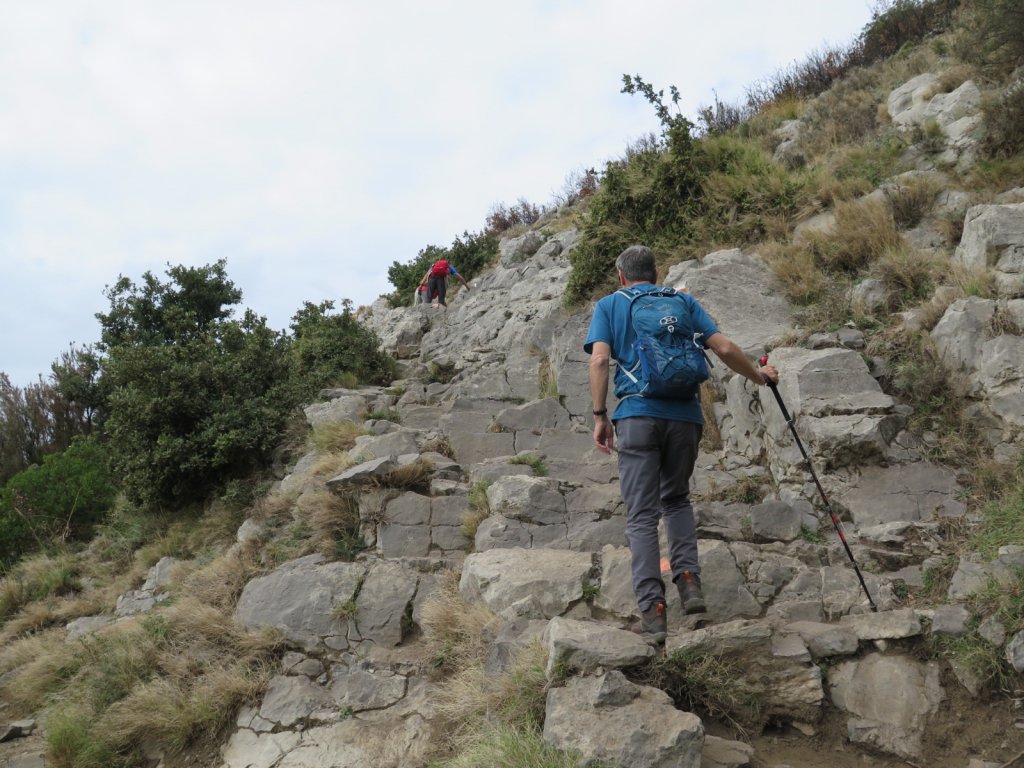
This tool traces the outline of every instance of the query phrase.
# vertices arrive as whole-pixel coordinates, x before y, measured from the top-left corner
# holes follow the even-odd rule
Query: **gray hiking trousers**
[[[664,518],[668,541],[670,565],[674,581],[686,570],[699,575],[697,539],[693,508],[689,498],[689,481],[694,468],[703,427],[699,424],[646,417],[632,417],[618,420],[615,425],[621,491],[627,510],[626,537],[631,551],[633,588],[640,611],[665,598],[665,585],[661,577],[658,523]]]

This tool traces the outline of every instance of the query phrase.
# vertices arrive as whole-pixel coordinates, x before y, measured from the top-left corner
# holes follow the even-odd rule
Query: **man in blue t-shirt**
[[[627,510],[626,536],[631,550],[633,587],[642,619],[633,629],[654,644],[663,644],[667,634],[665,586],[661,576],[658,522],[665,521],[672,578],[680,594],[685,614],[705,612],[706,608],[701,587],[694,513],[689,497],[689,482],[697,456],[703,425],[699,394],[689,399],[657,399],[638,395],[622,397],[611,419],[606,408],[610,359],[616,360],[616,397],[633,390],[625,373],[638,363],[628,296],[616,292],[597,302],[583,349],[590,355],[589,376],[595,422],[594,441],[598,449],[607,454],[617,447],[620,483]],[[723,335],[695,298],[681,292],[690,314],[694,332],[728,367],[757,385],[778,381],[778,371],[772,366],[756,367],[736,344]],[[642,292],[670,290],[656,285],[657,275],[654,253],[646,246],[634,245],[621,252],[615,263],[621,287]]]

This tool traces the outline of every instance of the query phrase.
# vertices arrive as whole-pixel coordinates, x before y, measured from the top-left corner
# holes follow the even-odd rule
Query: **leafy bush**
[[[107,449],[94,439],[78,438],[66,451],[45,456],[41,465],[36,465],[14,476],[0,492],[0,564],[12,562],[35,547],[41,547],[56,539],[82,539],[91,535],[93,527],[113,504],[115,490],[108,466]]]
[[[54,380],[44,381],[40,376],[37,382],[22,388],[14,385],[6,374],[0,371],[0,484],[31,465],[39,463],[46,454],[64,450],[76,436],[90,433],[92,426],[91,412],[86,406],[71,400]],[[54,363],[55,372],[62,363],[75,358],[75,349],[62,355],[62,362]]]
[[[123,277],[106,294],[111,304],[110,312],[97,314],[102,329],[103,375],[109,388],[107,428],[114,468],[122,475],[125,492],[136,502],[181,504],[198,499],[223,482],[246,475],[266,462],[280,435],[291,403],[288,390],[289,366],[287,338],[268,328],[264,319],[247,310],[241,320],[231,320],[231,308],[242,296],[226,276],[224,260],[201,268],[170,267],[166,284],[147,272],[140,287]]]
[[[962,54],[966,57],[1000,70],[1009,72],[1024,62],[1024,8],[1018,0],[972,0],[969,6],[968,23],[968,32]]]
[[[374,332],[359,322],[352,312],[352,302],[346,299],[342,303],[342,312],[329,315],[334,306],[332,301],[324,301],[317,305],[308,302],[293,316],[291,326],[293,337],[290,350],[293,396],[298,403],[307,402],[320,389],[338,384],[346,376],[354,377],[357,381],[381,385],[390,383],[395,373],[394,361],[379,349],[380,341]]]
[[[911,45],[949,28],[960,5],[960,0],[881,0],[873,11],[871,21],[866,25],[859,38],[857,52],[853,59],[855,64],[866,65],[894,55],[906,46]]]
[[[663,127],[662,140],[658,145],[640,147],[624,160],[607,163],[600,187],[590,200],[587,216],[582,226],[578,245],[570,255],[572,270],[567,284],[566,301],[571,303],[585,299],[599,287],[610,286],[614,276],[611,271],[615,259],[622,250],[634,243],[643,243],[660,253],[684,243],[691,233],[691,216],[697,212],[702,183],[701,172],[696,163],[691,124],[686,118],[672,112],[663,101],[663,92],[657,91],[638,76],[623,75],[623,92],[643,95],[655,108]],[[673,103],[679,102],[678,90],[673,86],[671,90]]]

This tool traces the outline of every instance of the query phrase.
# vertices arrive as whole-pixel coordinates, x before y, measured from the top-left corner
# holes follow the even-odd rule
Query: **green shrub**
[[[872,13],[872,19],[862,32],[859,41],[860,50],[856,58],[856,64],[865,65],[892,56],[903,49],[948,28],[952,22],[960,4],[959,0],[882,0]]]
[[[1024,545],[1024,478],[1019,471],[1016,481],[1005,493],[1003,498],[984,507],[981,513],[981,519],[971,536],[971,550],[980,552],[988,558],[994,558],[1000,546],[1009,545]]]
[[[95,439],[78,438],[64,452],[45,455],[41,465],[34,466],[12,477],[0,492],[0,571],[4,562],[12,563],[21,555],[54,540],[83,539],[91,535],[94,527],[112,505],[115,497],[115,490],[109,469],[107,449]]]
[[[247,310],[241,320],[231,319],[232,307],[242,296],[227,277],[223,260],[215,264],[199,268],[171,267],[165,284],[147,271],[140,286],[123,277],[106,292],[111,311],[97,314],[102,329],[103,375],[110,391],[106,424],[113,465],[123,479],[124,490],[132,500],[143,503],[180,505],[202,497],[225,481],[247,475],[267,461],[281,434],[291,403],[288,387],[289,366],[287,337],[268,328],[264,319]]]
[[[344,383],[346,377],[362,383],[389,384],[395,375],[395,363],[389,356],[379,350],[380,340],[373,331],[358,321],[353,314],[351,301],[345,299],[340,313],[330,314],[335,305],[329,300],[316,305],[306,301],[292,319],[291,326],[293,337],[290,350],[292,362],[290,374],[293,400],[297,403],[308,402],[320,389]]]
[[[968,31],[961,54],[966,58],[1007,72],[1024,63],[1024,8],[1018,0],[973,0],[969,5],[968,20]]]
[[[504,768],[578,768],[580,763],[577,757],[570,753],[565,753],[547,744],[538,730],[521,730],[497,724],[487,726],[460,745],[457,755],[447,760],[431,763],[431,768],[478,768],[483,765]]]

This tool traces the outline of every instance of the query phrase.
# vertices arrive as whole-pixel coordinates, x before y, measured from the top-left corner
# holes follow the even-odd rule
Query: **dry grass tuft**
[[[312,437],[312,442],[317,451],[327,454],[334,453],[340,453],[348,451],[354,446],[357,437],[367,434],[366,430],[362,425],[349,421],[319,424],[313,428]]]
[[[827,283],[827,277],[816,264],[813,254],[802,245],[775,243],[767,243],[760,252],[784,287],[787,297],[799,305],[806,305],[814,302],[821,296]]]
[[[454,571],[445,571],[439,579],[437,589],[423,607],[421,625],[428,654],[440,671],[446,673],[482,663],[490,645],[484,638],[484,627],[495,618],[493,612],[481,604],[466,604],[459,590],[459,574]]]
[[[67,644],[63,631],[46,632],[16,641],[0,652],[0,667],[5,673],[1,693],[18,711],[33,712],[49,700],[53,705],[48,737],[56,766],[124,766],[144,742],[172,753],[198,742],[212,741],[230,721],[240,702],[256,700],[271,675],[271,662],[285,645],[277,632],[249,633],[234,622],[228,612],[190,596],[158,612],[116,623],[100,631]]]
[[[994,298],[997,292],[995,276],[992,270],[981,268],[969,268],[957,262],[952,265],[950,277],[955,286],[966,296],[974,296],[982,298]]]
[[[380,483],[382,487],[410,490],[426,491],[429,487],[431,466],[426,461],[418,460],[412,463],[399,466],[387,473]]]
[[[264,570],[259,564],[252,548],[242,548],[236,551],[232,550],[197,568],[182,579],[177,590],[181,595],[190,596],[204,604],[228,611],[233,609],[246,583]]]
[[[901,247],[902,241],[889,207],[879,200],[871,198],[837,204],[835,211],[836,221],[831,230],[825,233],[810,233],[807,238],[816,263],[828,270],[854,274],[866,267],[883,253]]]
[[[351,467],[356,463],[348,454],[344,453],[330,453],[319,456],[310,469],[309,472],[311,478],[329,478],[340,474]]]
[[[885,189],[885,194],[890,206],[895,224],[900,229],[911,229],[917,226],[933,206],[936,196],[941,190],[941,185],[933,179],[927,177],[907,183],[889,187]]]
[[[546,651],[539,641],[519,652],[506,672],[495,676],[486,672],[481,661],[462,667],[439,687],[435,707],[437,714],[450,725],[449,730],[457,744],[461,739],[473,737],[480,725],[490,719],[521,732],[538,730],[543,722],[548,682],[545,672],[547,659]]]
[[[934,256],[901,245],[882,254],[871,267],[871,274],[884,282],[893,290],[897,308],[914,304],[932,295],[935,288],[949,273],[948,261],[940,260]]]
[[[305,492],[298,501],[298,509],[300,518],[309,528],[311,544],[316,550],[328,557],[347,556],[354,555],[355,541],[359,536],[360,520],[357,497],[333,493],[325,488]]]

